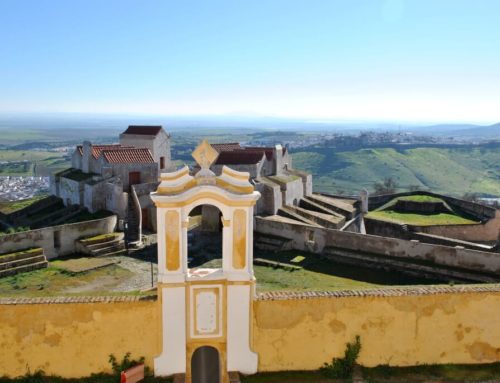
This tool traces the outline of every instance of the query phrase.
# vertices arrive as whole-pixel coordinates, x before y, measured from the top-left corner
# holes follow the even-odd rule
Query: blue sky
[[[0,0],[0,112],[26,112],[141,113],[175,115],[256,115],[332,120],[438,121],[496,122],[500,120],[500,1],[470,0],[321,0],[252,0],[160,1]]]

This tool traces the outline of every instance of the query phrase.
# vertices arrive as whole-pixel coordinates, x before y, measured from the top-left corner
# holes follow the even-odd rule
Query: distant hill
[[[441,135],[463,137],[475,137],[483,139],[495,139],[500,138],[500,122],[489,126],[466,124],[444,124],[420,127],[411,129],[413,131],[420,134]]]
[[[423,190],[431,190],[436,192],[461,196],[467,192],[471,192],[500,197],[500,143],[485,145],[448,147],[444,148],[428,147],[406,149],[384,148],[359,149],[350,151],[337,151],[332,148],[309,147],[293,153],[293,167],[311,172],[314,176],[314,187],[316,191],[335,193],[358,193],[363,187],[373,191],[373,184],[387,177],[394,177],[402,191],[417,186]]]
[[[487,138],[495,138],[500,139],[500,123],[488,126],[480,126],[476,127],[457,130],[450,132],[453,135],[465,137],[464,136],[476,137]]]

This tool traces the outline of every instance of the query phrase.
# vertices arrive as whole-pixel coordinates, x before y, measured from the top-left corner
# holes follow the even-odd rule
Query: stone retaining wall
[[[298,224],[256,217],[255,231],[277,236],[292,240],[294,249],[317,253],[321,253],[325,247],[332,247],[373,254],[409,259],[425,260],[440,265],[490,273],[500,273],[500,258],[496,253],[446,246],[423,243],[416,241],[362,234],[315,227],[304,224]]]
[[[75,253],[75,241],[82,238],[102,234],[111,233],[115,231],[117,222],[117,217],[114,215],[100,219],[81,222],[77,223],[60,225],[0,236],[0,254],[12,252],[29,248],[40,247],[44,249],[44,252],[48,259],[54,258]]]

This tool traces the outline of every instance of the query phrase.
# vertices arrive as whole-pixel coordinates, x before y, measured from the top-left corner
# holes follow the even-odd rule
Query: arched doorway
[[[188,241],[187,252],[188,270],[199,267],[222,268],[222,250],[223,236],[222,213],[215,205],[204,204],[195,207],[189,212]]]
[[[220,366],[219,353],[216,348],[209,346],[202,346],[195,350],[192,356],[191,363],[192,383],[220,383]]]

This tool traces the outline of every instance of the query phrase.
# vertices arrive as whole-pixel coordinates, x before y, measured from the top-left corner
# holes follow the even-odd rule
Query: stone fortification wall
[[[497,321],[500,310],[500,285],[494,285],[489,287],[427,287],[391,288],[376,290],[295,293],[279,292],[262,294],[254,304],[254,349],[259,355],[259,371],[302,370],[317,369],[334,357],[342,357],[346,342],[352,342],[356,335],[360,335],[362,346],[359,363],[365,366],[384,364],[395,366],[406,366],[422,364],[465,363],[488,363],[500,361],[500,333]]]
[[[496,210],[495,217],[482,224],[456,225],[445,225],[423,226],[412,226],[412,230],[424,233],[453,238],[465,241],[478,242],[495,242],[500,239],[500,210]]]
[[[42,369],[48,374],[70,377],[88,376],[98,372],[112,372],[108,361],[109,355],[113,353],[120,361],[127,352],[131,352],[133,358],[145,357],[148,365],[152,366],[152,358],[160,353],[161,341],[159,315],[159,305],[154,301],[142,301],[137,297],[70,297],[66,298],[27,298],[23,299],[0,298],[0,354],[0,375],[18,376],[26,374],[28,367],[31,372]]]
[[[290,292],[274,292],[259,294],[253,302],[252,319],[252,349],[259,354],[258,371],[315,370],[334,357],[342,356],[346,344],[360,334],[362,346],[359,362],[366,367],[384,364],[395,366],[448,363],[488,363],[500,361],[500,335],[497,322],[500,311],[500,284],[480,287],[467,286],[455,287],[415,287],[368,290],[294,293]],[[112,353],[120,360],[129,351],[133,358],[145,357],[146,366],[152,367],[154,358],[161,353],[161,300],[131,296],[107,297],[17,298],[0,298],[0,372],[9,376],[25,375],[27,366],[32,372],[42,368],[46,373],[68,377],[78,377],[100,372],[111,372],[107,357]]]
[[[481,222],[476,224],[456,225],[444,225],[422,226],[408,225],[411,231],[419,232],[471,242],[496,242],[500,237],[500,210],[479,204],[429,192],[418,192],[418,194],[427,195],[434,197],[443,199],[452,209],[458,210]],[[374,210],[395,198],[405,196],[414,195],[415,191],[414,192],[400,193],[369,197],[369,209]],[[386,232],[390,235],[404,238],[404,234],[390,225],[381,221],[377,221],[380,228],[375,227],[376,224],[370,225],[370,229],[367,228],[370,233],[382,235]]]
[[[375,210],[393,199],[398,197],[409,196],[417,194],[422,195],[426,195],[442,199],[449,204],[452,208],[455,207],[477,219],[482,221],[496,217],[496,209],[492,207],[483,205],[468,201],[462,200],[457,198],[439,194],[426,191],[420,191],[416,192],[405,192],[392,194],[388,194],[376,196],[369,196],[369,207],[370,211]]]
[[[315,227],[303,224],[296,224],[256,217],[255,231],[287,238],[293,240],[293,248],[320,254],[327,247],[332,247],[367,253],[401,258],[405,258],[429,261],[439,265],[463,268],[483,272],[500,273],[500,258],[498,254],[462,248],[437,245],[395,238],[382,237]]]
[[[113,215],[105,218],[77,223],[55,226],[0,236],[0,254],[36,247],[40,247],[44,249],[45,256],[49,259],[71,254],[75,252],[75,240],[82,238],[106,233],[110,233],[115,230],[117,222],[117,217]]]

